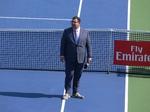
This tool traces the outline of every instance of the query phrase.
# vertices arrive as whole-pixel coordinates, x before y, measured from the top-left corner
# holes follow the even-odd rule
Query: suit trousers
[[[74,62],[66,62],[65,65],[65,75],[66,73],[65,82],[65,87],[66,93],[69,93],[70,95],[70,90],[72,86],[73,92],[74,93],[78,92],[79,84],[80,84],[80,80],[83,70],[84,63],[79,63],[76,61]],[[73,87],[72,84],[72,79],[73,81]]]

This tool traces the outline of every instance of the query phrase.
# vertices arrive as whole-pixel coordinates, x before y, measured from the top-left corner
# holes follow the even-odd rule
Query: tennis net
[[[1,29],[0,32],[0,69],[5,69],[26,70],[47,70],[60,71],[65,69],[64,67],[64,63],[60,62],[59,57],[60,59],[60,45],[61,37],[63,33],[63,29],[53,30],[35,30],[31,29],[19,30],[15,29],[13,30]],[[109,29],[93,29],[91,30],[87,29],[89,30],[92,42],[93,55],[93,59],[89,67],[84,71],[90,71],[115,72],[132,73],[145,74],[149,74],[150,70],[150,67],[136,66],[131,66],[127,67],[126,65],[115,65],[113,64],[114,56],[114,40],[122,40],[143,41],[150,41],[150,32],[134,31],[125,30]]]

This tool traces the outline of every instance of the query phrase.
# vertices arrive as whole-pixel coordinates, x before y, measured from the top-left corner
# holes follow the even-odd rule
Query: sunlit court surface
[[[135,33],[125,30],[130,30],[130,23],[133,28],[137,26],[134,22],[136,17],[134,17],[135,12],[141,13],[138,5],[139,1],[133,0],[73,0],[14,0],[1,0],[0,3],[0,75],[0,112],[136,112],[150,112],[149,103],[149,89],[147,85],[149,85],[149,75],[143,75],[144,73],[149,74],[149,68],[139,68],[122,65],[115,65],[113,61],[114,55],[114,40],[128,40],[141,41],[145,36],[148,42],[150,32],[146,32],[142,38],[143,33]],[[83,72],[80,84],[79,92],[86,98],[82,99],[70,98],[67,100],[62,100],[62,96],[64,95],[64,78],[65,80],[64,63],[60,62],[59,56],[60,46],[60,40],[64,29],[71,26],[70,22],[73,16],[77,16],[81,18],[81,27],[87,30],[89,30],[92,41],[93,57],[89,67]],[[143,73],[142,75],[134,74],[125,74],[126,70],[131,70]],[[132,35],[128,34],[132,33]]]
[[[123,112],[124,110],[124,101],[125,91],[124,93],[125,85],[125,79],[123,74],[118,74],[112,73],[111,75],[104,72],[84,72],[81,81],[80,93],[84,94],[85,98],[83,99],[79,99],[71,98],[67,100],[63,100],[61,99],[63,94],[64,88],[64,79],[65,75],[64,72],[50,71],[38,71],[16,70],[1,70],[0,73],[1,78],[0,79],[0,100],[1,98],[0,104],[1,106],[0,111],[5,112],[35,112],[33,111],[40,112],[47,112],[51,111],[56,112],[80,112],[84,111],[88,112],[95,111],[95,112],[104,111],[111,112],[112,110],[116,112],[119,111],[119,112]]]
[[[80,93],[86,97],[83,99],[79,99],[71,98],[67,100],[63,100],[61,99],[64,92],[64,81],[65,75],[64,71],[44,71],[22,70],[0,70],[0,108],[0,112],[124,112],[125,107],[125,76],[124,74],[120,76],[116,73],[107,74],[107,72],[83,72],[83,75],[81,79],[80,89]],[[108,1],[78,0],[74,1],[66,0],[58,0],[60,1],[52,0],[30,0],[23,1],[18,0],[14,1],[0,1],[1,6],[0,9],[4,11],[0,13],[0,23],[1,29],[9,29],[16,30],[29,29],[64,29],[70,27],[70,21],[73,16],[77,16],[81,17],[81,27],[88,29],[107,29],[111,28],[126,29],[127,25],[127,14],[126,16],[127,8],[127,0],[121,2],[118,0],[116,2],[112,1]],[[30,51],[32,57],[34,55],[34,48],[33,45]],[[57,62],[50,58],[47,58],[53,63]],[[45,65],[39,65],[38,68],[47,66]],[[59,55],[55,57],[59,60]],[[119,10],[123,10],[122,14]],[[115,15],[119,15],[120,19]],[[93,56],[93,61],[96,60]],[[39,57],[43,55],[40,53]],[[36,43],[38,40],[33,42]],[[47,48],[44,46],[45,50]],[[108,69],[103,67],[101,68]],[[53,48],[53,50],[57,48]]]

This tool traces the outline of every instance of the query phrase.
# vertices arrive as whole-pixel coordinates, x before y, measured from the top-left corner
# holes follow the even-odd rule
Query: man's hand
[[[88,58],[87,61],[89,64],[91,60],[92,62],[92,58]]]
[[[86,68],[90,66],[89,65],[90,61],[92,61],[92,58],[88,58],[87,61],[84,66],[84,69],[88,69]]]
[[[65,57],[64,56],[60,56],[60,61],[64,62],[65,61]]]

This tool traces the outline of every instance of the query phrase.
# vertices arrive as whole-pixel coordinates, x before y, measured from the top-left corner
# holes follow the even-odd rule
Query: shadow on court
[[[0,95],[5,96],[16,97],[29,98],[60,98],[61,100],[62,96],[63,95],[51,95],[39,93],[29,93],[15,92],[0,92]]]

